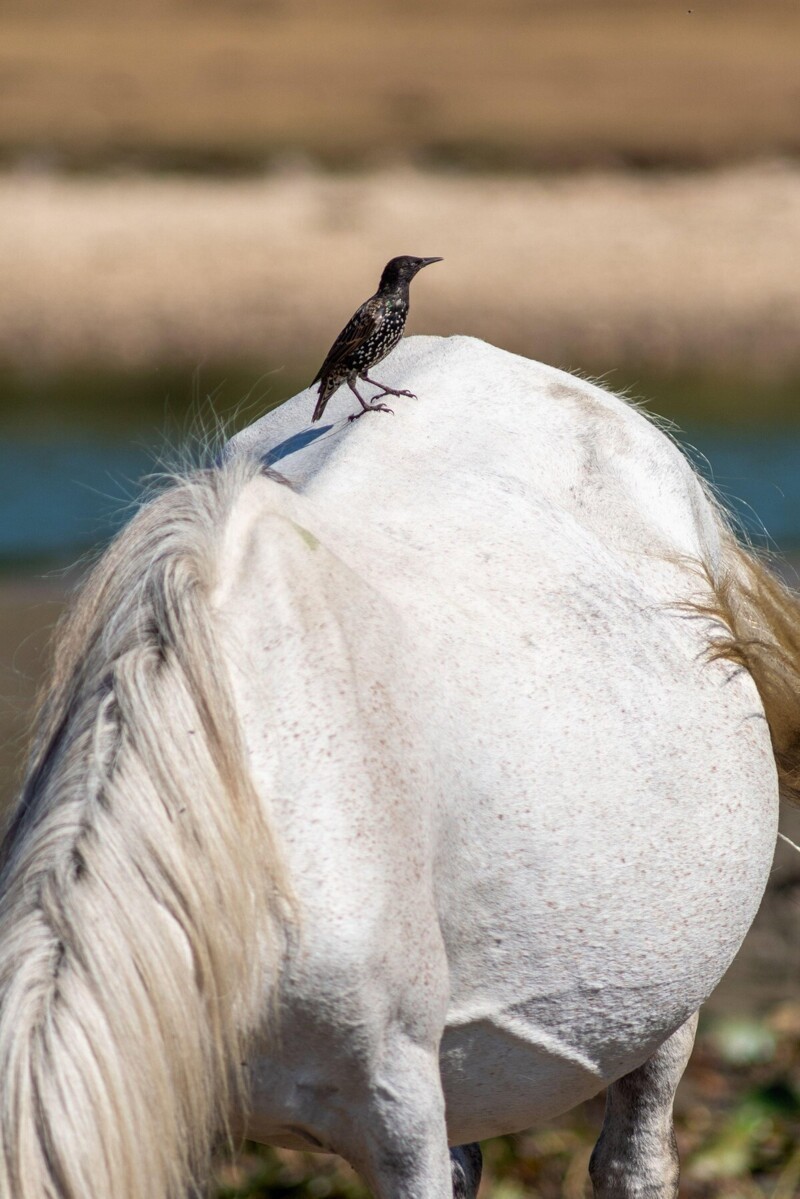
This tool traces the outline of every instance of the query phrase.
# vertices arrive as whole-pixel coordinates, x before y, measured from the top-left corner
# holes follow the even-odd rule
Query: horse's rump
[[[589,898],[596,959],[620,966],[605,950],[603,844],[615,798],[615,742],[591,724],[599,713],[613,728],[628,781],[653,800],[659,836],[669,839],[670,787],[688,782],[683,810],[702,825],[704,772],[730,746],[734,760],[709,791],[716,831],[737,810],[722,884],[693,859],[689,890],[695,917],[705,898],[741,900],[739,913],[722,912],[726,944],[687,981],[675,976],[675,1009],[699,1001],[752,914],[769,856],[775,793],[772,760],[752,683],[709,657],[740,664],[759,688],[786,794],[800,792],[800,610],[797,599],[736,541],[679,452],[637,414],[589,385],[465,340],[411,339],[386,362],[390,380],[425,397],[395,418],[369,417],[312,443],[305,434],[310,396],[297,397],[232,449],[225,466],[188,475],[142,509],[97,566],[58,636],[54,675],[43,704],[28,777],[5,843],[0,914],[0,1193],[19,1199],[181,1199],[202,1176],[212,1136],[242,1096],[241,1073],[252,1035],[268,1020],[290,903],[308,875],[329,865],[334,821],[347,832],[358,792],[380,782],[353,846],[391,864],[360,882],[374,896],[403,857],[397,908],[428,887],[443,910],[428,912],[439,947],[460,941],[467,976],[472,933],[516,914],[495,901],[512,862],[531,852],[492,804],[496,790],[533,827],[539,793],[524,766],[544,762],[555,796],[548,832],[580,883],[581,857],[571,825],[582,795],[588,828],[580,830],[597,886]],[[532,1006],[512,990],[539,950],[515,927],[505,962],[501,936],[478,948],[501,966],[510,1067]],[[667,908],[668,854],[651,855],[656,883],[648,877],[646,813],[639,814],[636,872],[614,844],[619,906],[633,916],[642,878]],[[272,815],[299,801],[295,793],[269,795],[270,771],[283,761],[305,789],[295,828],[308,824],[308,843],[277,844]],[[578,899],[569,913],[575,951],[565,956],[559,907],[540,878],[521,878],[553,925],[553,974],[585,951]],[[672,686],[670,745],[652,718],[643,752],[634,739],[638,671],[651,676],[645,696]],[[619,1038],[619,1063],[668,1031],[642,998]],[[592,808],[592,775],[568,683],[583,670],[586,719],[607,806]],[[527,667],[561,654],[557,710],[572,741],[551,745],[545,675]],[[452,952],[450,1028],[492,1021],[495,1011],[461,1002],[459,963]],[[676,956],[690,939],[699,961],[707,925],[697,918],[687,934],[665,930]],[[413,959],[415,920],[399,923],[397,962]],[[564,1037],[564,1047],[599,991],[590,978]],[[259,460],[279,463],[297,492],[263,480]],[[724,813],[721,801],[741,761],[753,769]],[[381,940],[339,920],[355,954]],[[355,784],[343,788],[334,768],[345,740]],[[287,615],[279,646],[259,631],[281,608]],[[473,886],[478,869],[491,853],[499,885]],[[465,1046],[444,1042],[458,1079]],[[680,761],[683,715],[694,758]],[[397,806],[400,834],[389,836],[389,803]],[[637,986],[651,962],[641,941]],[[567,1019],[554,985],[553,1020]],[[586,1078],[599,1085],[600,1069],[587,1058]],[[743,735],[737,723],[754,713],[759,719]],[[311,714],[303,705],[313,688],[320,702]],[[535,719],[545,735],[537,746],[529,733]],[[642,650],[625,640],[635,622]],[[472,925],[447,934],[462,914]]]

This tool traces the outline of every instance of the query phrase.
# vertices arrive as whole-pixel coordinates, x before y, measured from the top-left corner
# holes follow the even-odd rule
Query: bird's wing
[[[381,297],[375,295],[362,304],[335,340],[319,372],[313,381],[312,386],[327,376],[336,373],[336,369],[362,344],[379,328],[385,317],[385,304]]]

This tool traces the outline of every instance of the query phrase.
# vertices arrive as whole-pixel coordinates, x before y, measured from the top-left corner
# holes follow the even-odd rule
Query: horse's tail
[[[240,1094],[243,1054],[265,1008],[264,980],[276,977],[286,894],[267,817],[254,792],[215,635],[211,601],[216,553],[229,510],[247,477],[246,466],[193,473],[144,506],[96,567],[59,634],[54,674],[42,708],[27,782],[4,844],[0,897],[0,1196],[9,1199],[182,1199],[198,1185],[213,1137]]]
[[[800,595],[784,583],[754,552],[738,543],[734,535],[723,521],[720,568],[706,573],[715,598],[710,604],[691,604],[692,609],[721,623],[725,631],[721,636],[714,634],[711,651],[713,657],[731,660],[748,671],[759,691],[772,739],[782,795],[793,802],[800,803]]]

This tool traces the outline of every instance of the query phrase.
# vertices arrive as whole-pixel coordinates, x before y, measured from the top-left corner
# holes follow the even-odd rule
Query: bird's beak
[[[422,267],[438,262],[443,261],[443,258],[439,257],[429,257],[421,259],[421,267]]]

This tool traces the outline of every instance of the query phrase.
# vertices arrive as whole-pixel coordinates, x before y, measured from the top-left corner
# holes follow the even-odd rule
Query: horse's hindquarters
[[[702,653],[705,628],[667,611],[640,616],[632,606],[629,619],[598,635],[596,622],[581,646],[578,628],[565,631],[570,653],[542,637],[527,658],[519,650],[493,669],[488,659],[480,665],[485,692],[507,696],[493,705],[494,752],[481,763],[481,789],[451,809],[440,889],[441,918],[450,961],[451,1001],[441,1053],[451,1142],[462,1143],[518,1129],[566,1110],[637,1066],[705,1000],[731,962],[756,912],[772,859],[777,821],[776,773],[769,735],[752,679],[725,662],[710,663]],[[452,755],[468,754],[485,726],[485,702]],[[533,678],[538,692],[521,715],[509,698],[530,693]]]
[[[301,958],[286,974],[281,1000],[281,1044],[258,1069],[252,1136],[280,1141],[298,1128],[336,1146],[374,1090],[374,1080],[359,1075],[365,1037],[380,1047],[402,1003],[435,1046],[442,1026],[441,1069],[451,1143],[463,1143],[522,1128],[569,1108],[637,1066],[703,1002],[733,958],[756,911],[774,848],[777,800],[774,759],[758,696],[748,675],[707,659],[708,622],[690,619],[676,607],[698,585],[681,570],[642,558],[638,578],[627,559],[572,543],[567,521],[558,555],[545,540],[514,543],[512,569],[533,582],[528,589],[476,591],[469,546],[459,542],[459,556],[427,561],[426,588],[397,568],[388,545],[374,559],[393,583],[391,604],[382,598],[374,562],[366,585],[294,521],[270,522],[254,507],[258,541],[241,540],[248,550],[227,602],[239,713],[260,788],[276,814],[305,932]],[[449,1005],[440,1017],[440,973]],[[301,501],[281,492],[302,518]],[[266,712],[279,731],[265,735]]]

